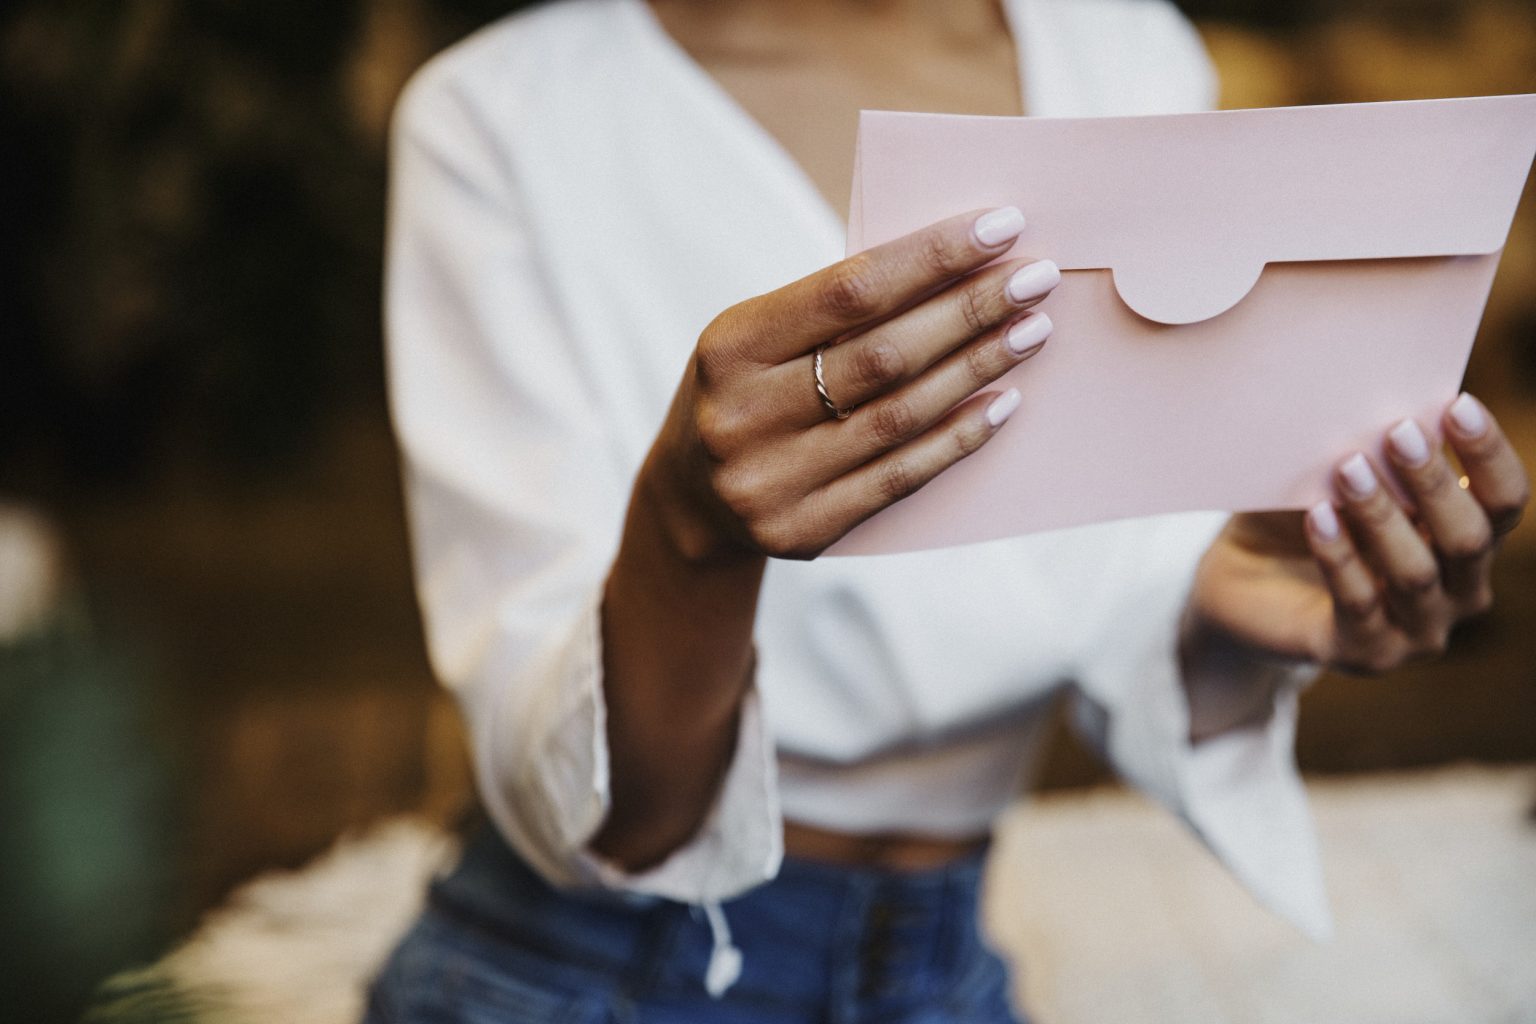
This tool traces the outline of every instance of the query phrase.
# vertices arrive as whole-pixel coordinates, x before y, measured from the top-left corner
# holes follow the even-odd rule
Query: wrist
[[[649,532],[672,559],[693,568],[726,567],[764,561],[763,556],[734,537],[707,511],[696,486],[690,486],[685,474],[677,470],[661,452],[653,448],[637,476],[631,499],[630,519],[625,532],[638,528]]]
[[[752,660],[752,626],[766,562],[762,555],[717,541],[713,530],[695,523],[687,505],[669,502],[665,481],[643,469],[636,481],[619,548],[605,584],[604,601],[605,651],[617,648],[613,638],[626,632],[654,637],[658,623],[665,623],[669,641],[688,654],[689,671],[660,673],[669,689],[680,687],[689,693],[689,720],[667,719],[669,736],[696,730],[712,731],[731,713],[749,679]],[[621,673],[610,670],[609,681]]]
[[[1189,605],[1180,620],[1177,661],[1189,710],[1189,740],[1195,744],[1229,731],[1262,725],[1273,713],[1276,695],[1296,666],[1246,645]]]

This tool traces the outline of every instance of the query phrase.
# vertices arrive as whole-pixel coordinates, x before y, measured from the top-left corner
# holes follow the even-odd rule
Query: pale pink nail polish
[[[1340,467],[1340,474],[1346,488],[1352,496],[1358,499],[1368,498],[1377,491],[1378,484],[1376,476],[1365,456],[1357,452],[1346,460]]]
[[[1018,269],[1010,278],[1006,287],[1007,296],[1015,302],[1024,302],[1041,297],[1055,287],[1061,280],[1060,270],[1052,260],[1037,260]]]
[[[1053,331],[1053,324],[1050,318],[1042,312],[1034,312],[1010,327],[1005,337],[1008,348],[1016,355],[1022,355],[1041,346]]]
[[[1330,542],[1338,539],[1340,535],[1340,524],[1336,513],[1332,505],[1325,501],[1313,506],[1308,512],[1308,520],[1315,534],[1324,540]]]
[[[1017,237],[1025,227],[1026,221],[1022,212],[1016,207],[1009,206],[990,211],[979,217],[973,225],[973,231],[977,240],[985,247],[994,247]]]
[[[1470,394],[1462,393],[1450,407],[1450,417],[1460,432],[1468,437],[1479,437],[1488,429],[1488,419],[1480,405]]]
[[[1022,396],[1018,388],[1010,388],[996,398],[988,405],[985,415],[988,423],[995,428],[1001,426],[1015,411],[1020,405]]]
[[[1388,434],[1389,443],[1405,465],[1414,468],[1422,466],[1430,460],[1430,452],[1427,440],[1422,430],[1413,419],[1405,419],[1391,429]]]

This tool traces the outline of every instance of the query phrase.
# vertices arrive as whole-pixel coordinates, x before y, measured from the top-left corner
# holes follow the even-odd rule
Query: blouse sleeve
[[[1194,743],[1189,742],[1191,702],[1222,698],[1217,694],[1186,691],[1177,657],[1179,625],[1199,560],[1227,519],[1224,514],[1194,513],[1153,517],[1127,525],[1127,541],[1104,568],[1107,593],[1094,634],[1106,639],[1086,654],[1077,672],[1073,719],[1078,731],[1123,777],[1177,815],[1260,902],[1316,939],[1329,935],[1331,923],[1314,828],[1293,754],[1299,691],[1320,673],[1316,665],[1306,664],[1255,671],[1245,677],[1222,680],[1223,689],[1274,688],[1274,707],[1267,719]]]
[[[693,838],[652,869],[628,873],[588,848],[611,804],[602,674],[601,595],[618,543],[630,487],[599,405],[584,385],[582,340],[567,329],[547,289],[499,140],[484,128],[440,58],[414,77],[396,110],[393,127],[385,297],[389,399],[400,451],[418,599],[433,671],[454,695],[466,721],[478,791],[489,816],[513,848],[552,884],[600,886],[694,902],[726,898],[774,876],[782,852],[775,763],[754,681],[742,705],[734,752],[707,820]]]

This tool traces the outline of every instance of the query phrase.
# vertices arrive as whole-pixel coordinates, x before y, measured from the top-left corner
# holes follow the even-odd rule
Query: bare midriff
[[[834,831],[793,821],[784,821],[784,842],[786,855],[848,866],[877,867],[899,870],[922,870],[939,867],[979,850],[986,845],[988,838],[985,834],[962,838],[934,837],[900,833],[855,834]]]

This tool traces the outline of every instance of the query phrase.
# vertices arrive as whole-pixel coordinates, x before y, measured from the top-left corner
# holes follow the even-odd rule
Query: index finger
[[[951,281],[985,265],[1007,251],[1025,227],[1025,217],[1012,206],[961,214],[849,257],[751,301],[772,335],[753,339],[751,357],[762,363],[779,364],[809,352],[819,345],[898,312]]]

